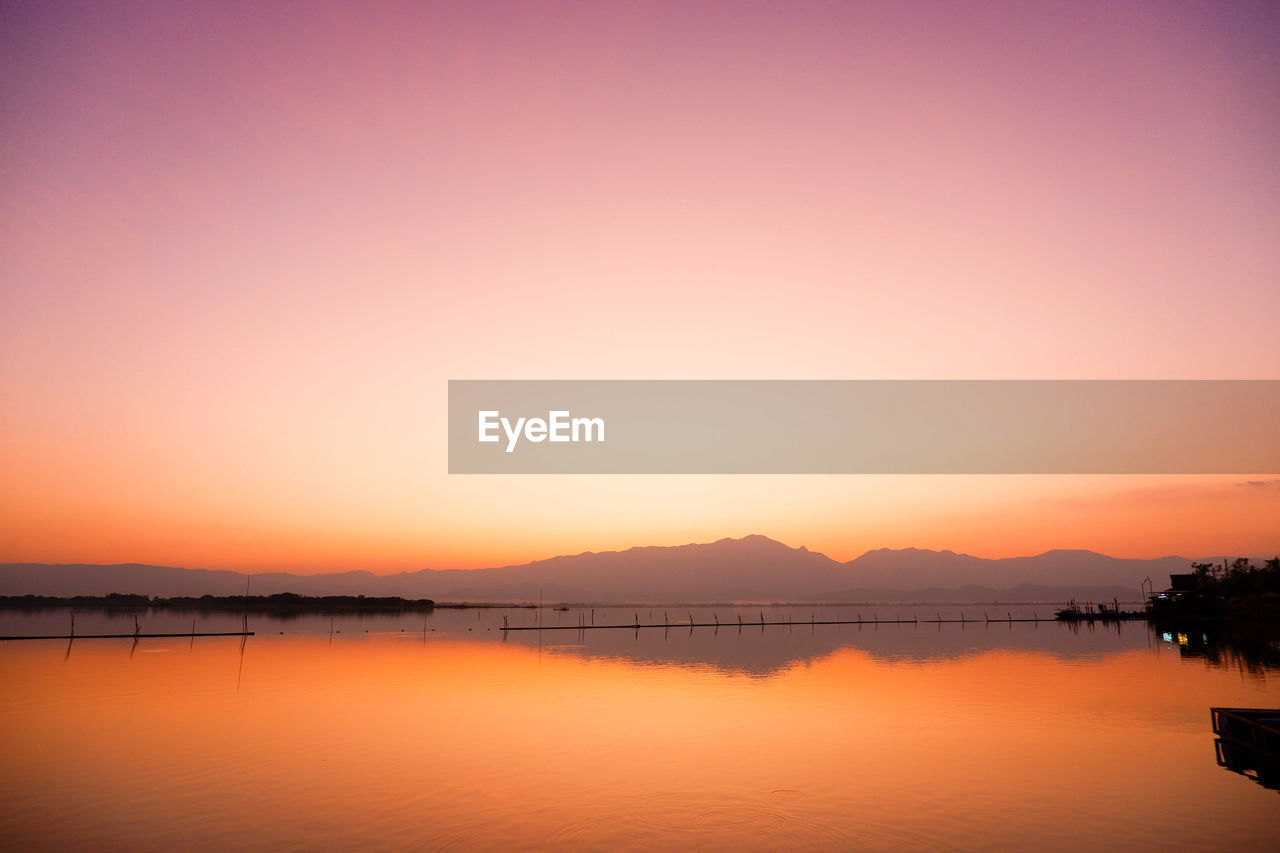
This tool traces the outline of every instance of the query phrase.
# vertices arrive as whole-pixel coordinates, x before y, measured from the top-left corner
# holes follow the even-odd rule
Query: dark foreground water
[[[1280,794],[1217,765],[1209,707],[1280,707],[1280,672],[1271,648],[1225,646],[1196,632],[1152,631],[1140,623],[1075,630],[1055,623],[737,627],[738,610],[653,609],[671,629],[500,633],[501,624],[534,624],[532,610],[438,610],[429,615],[249,617],[254,637],[0,642],[1,841],[6,849],[174,850],[279,849],[813,849],[1272,850],[1280,836]],[[982,619],[982,608],[765,608],[765,617],[951,615]],[[239,614],[138,613],[143,631],[235,629]],[[65,631],[70,614],[0,612],[0,634]],[[80,613],[76,631],[134,630],[134,614]],[[647,607],[595,611],[596,623],[650,619]],[[547,610],[546,626],[590,624],[591,612]],[[689,629],[676,623],[714,614],[725,627]],[[747,623],[762,609],[740,611]]]

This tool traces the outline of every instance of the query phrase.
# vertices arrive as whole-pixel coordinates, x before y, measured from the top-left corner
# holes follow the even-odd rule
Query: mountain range
[[[1021,601],[1138,599],[1140,586],[1147,577],[1157,589],[1167,586],[1168,574],[1188,571],[1190,559],[1174,556],[1151,559],[1121,559],[1083,550],[1053,550],[1033,556],[987,559],[945,550],[877,549],[844,563],[802,547],[794,548],[764,536],[668,547],[638,547],[620,551],[559,556],[526,564],[473,570],[424,570],[385,575],[359,571],[318,574],[254,573],[129,564],[0,564],[0,595],[103,595],[115,592],[160,596],[241,595],[248,586],[252,594],[357,595],[430,598],[443,602],[656,602]]]

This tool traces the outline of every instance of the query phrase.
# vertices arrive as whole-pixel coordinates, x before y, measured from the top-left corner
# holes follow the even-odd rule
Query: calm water
[[[1138,624],[1075,631],[1058,624],[736,627],[737,610],[716,607],[723,628],[513,633],[503,640],[501,624],[533,624],[532,610],[439,610],[428,616],[250,618],[251,638],[37,641],[0,644],[0,723],[5,764],[0,786],[0,837],[8,849],[604,849],[1081,849],[1273,849],[1280,836],[1280,794],[1216,765],[1209,707],[1280,707],[1280,671],[1273,659],[1204,646],[1199,635],[1166,638]],[[981,618],[983,607],[921,608],[765,608],[765,616],[942,614]],[[0,613],[0,634],[66,631],[68,612]],[[133,630],[133,616],[81,613],[76,631]],[[141,613],[143,630],[191,630],[191,614]],[[238,615],[196,615],[201,630],[234,629]],[[545,625],[576,625],[591,612],[546,610]],[[596,623],[632,621],[636,608],[595,612]],[[654,608],[656,620],[688,621],[691,608]],[[691,609],[698,622],[713,611]]]

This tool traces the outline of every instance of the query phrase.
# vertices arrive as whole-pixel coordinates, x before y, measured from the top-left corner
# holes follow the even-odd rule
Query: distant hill
[[[537,601],[619,602],[794,601],[985,601],[1137,598],[1140,583],[1149,576],[1157,588],[1166,586],[1169,574],[1188,570],[1190,559],[1172,556],[1149,560],[1118,559],[1088,551],[1051,551],[1032,556],[992,560],[949,551],[878,549],[844,563],[801,547],[796,549],[761,535],[670,547],[638,547],[622,551],[561,556],[520,565],[474,570],[426,570],[378,576],[365,571],[304,575],[285,573],[256,574],[133,564],[99,565],[0,564],[0,595],[104,595],[114,592],[164,596],[243,595],[248,581],[250,594],[355,595],[431,598],[440,601]]]
[[[1051,550],[1038,555],[997,559],[986,559],[948,551],[878,549],[866,553],[845,565],[851,567],[858,577],[857,587],[882,586],[911,589],[954,586],[958,583],[1002,587],[1026,583],[1066,587],[1119,585],[1136,589],[1147,576],[1158,586],[1166,586],[1170,573],[1187,571],[1191,561],[1182,557],[1172,556],[1146,560],[1119,559],[1085,550]]]

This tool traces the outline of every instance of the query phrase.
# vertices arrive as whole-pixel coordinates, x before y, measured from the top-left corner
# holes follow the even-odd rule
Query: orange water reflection
[[[801,848],[1078,847],[1082,838],[1153,849],[1170,843],[1227,847],[1273,839],[1280,830],[1277,795],[1220,770],[1214,762],[1208,705],[1261,705],[1278,699],[1275,683],[1138,649],[1074,660],[1034,652],[995,650],[945,660],[891,661],[848,647],[760,678],[703,666],[654,665],[579,654],[574,646],[530,647],[417,635],[254,637],[240,654],[239,640],[145,641],[131,652],[127,641],[78,642],[65,662],[59,643],[8,644],[0,650],[6,763],[0,799],[3,836],[29,845],[152,848],[298,847],[625,848]]]

